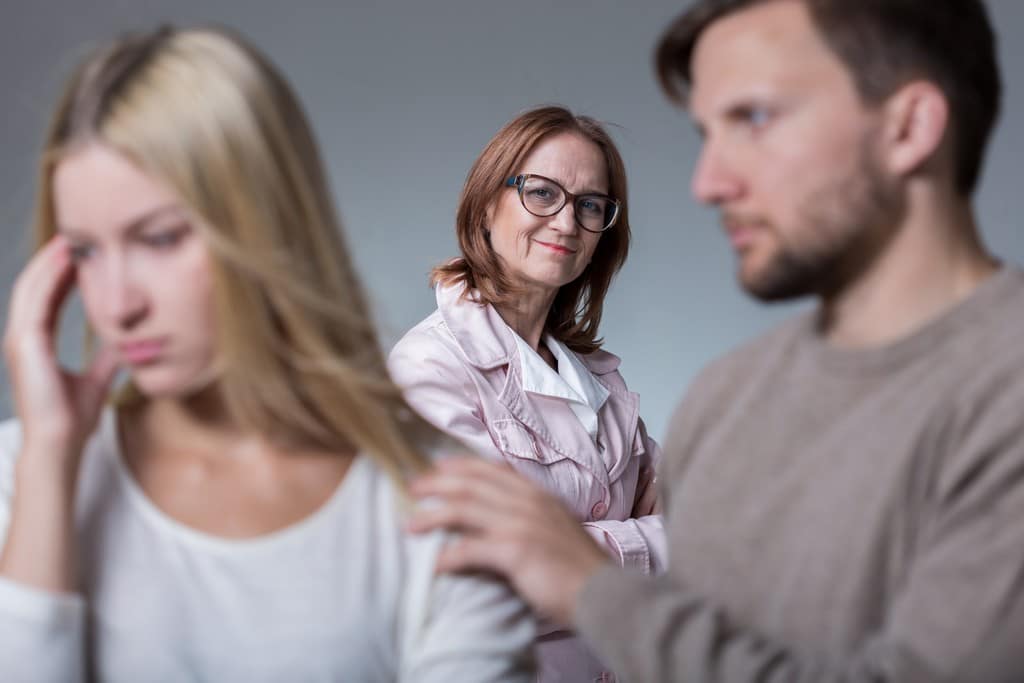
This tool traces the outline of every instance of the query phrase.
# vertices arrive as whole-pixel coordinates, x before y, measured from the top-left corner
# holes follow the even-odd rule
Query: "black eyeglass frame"
[[[568,191],[558,182],[550,178],[537,174],[527,173],[514,176],[507,179],[505,185],[516,188],[521,203],[524,209],[532,215],[540,217],[550,217],[561,211],[571,199],[574,209],[573,213],[575,222],[581,229],[594,233],[602,233],[614,227],[621,212],[621,201],[605,194],[597,193],[586,193],[577,195]],[[523,194],[526,181],[530,178],[537,178],[551,183],[560,189],[563,194],[563,201],[552,212],[541,214],[532,210],[527,206]],[[578,216],[577,201],[588,197],[600,198],[609,202],[614,206],[614,212],[611,218],[601,230],[594,230],[583,225]]]

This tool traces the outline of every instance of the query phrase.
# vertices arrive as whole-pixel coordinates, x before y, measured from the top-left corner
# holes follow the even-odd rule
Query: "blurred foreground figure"
[[[440,564],[450,570],[485,567],[504,573],[535,608],[569,622],[626,681],[972,682],[1024,681],[1024,273],[991,257],[982,247],[971,206],[985,147],[998,111],[1000,84],[990,24],[979,0],[698,0],[668,31],[658,49],[658,67],[667,92],[689,110],[704,140],[691,187],[698,200],[716,207],[737,258],[740,285],[766,301],[813,295],[817,308],[733,352],[700,374],[672,421],[660,476],[670,551],[667,577],[630,577],[611,564],[552,499],[512,474],[481,462],[452,462],[413,486],[418,493],[444,495],[448,504],[420,515],[416,529],[452,526],[466,531],[465,539],[442,553]]]
[[[162,30],[115,41],[89,58],[72,78],[58,106],[43,155],[36,228],[40,248],[14,285],[4,343],[19,418],[0,426],[0,681],[437,681],[529,681],[534,630],[529,611],[504,585],[485,579],[434,576],[442,536],[412,537],[403,531],[407,477],[424,470],[452,442],[412,413],[391,381],[338,225],[312,135],[290,89],[275,69],[241,39],[220,30]],[[77,286],[98,351],[80,375],[59,367],[55,357],[56,323],[62,303]],[[129,375],[112,408],[103,405],[118,365]]]

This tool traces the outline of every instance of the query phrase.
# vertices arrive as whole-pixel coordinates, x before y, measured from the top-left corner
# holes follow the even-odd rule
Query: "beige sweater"
[[[1024,272],[1005,267],[956,308],[899,342],[869,351],[841,351],[826,345],[815,332],[815,316],[804,316],[730,354],[700,375],[672,421],[661,474],[670,549],[669,575],[656,581],[604,570],[587,583],[577,609],[579,630],[626,681],[727,682],[1024,681]]]

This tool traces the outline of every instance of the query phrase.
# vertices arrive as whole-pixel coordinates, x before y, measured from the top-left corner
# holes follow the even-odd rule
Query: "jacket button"
[[[604,516],[607,511],[607,506],[603,501],[599,501],[593,505],[591,512],[591,517],[595,519],[600,519]]]

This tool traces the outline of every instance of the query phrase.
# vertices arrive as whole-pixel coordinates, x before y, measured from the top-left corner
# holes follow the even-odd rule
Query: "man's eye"
[[[747,112],[747,119],[751,126],[758,128],[762,127],[769,123],[771,119],[771,113],[767,108],[761,107],[752,107]]]
[[[756,130],[763,128],[772,122],[774,116],[774,112],[770,107],[754,104],[737,106],[729,112],[728,117],[733,124],[741,127]]]

